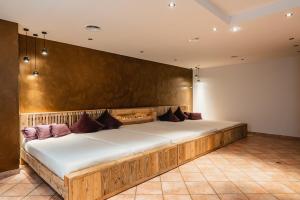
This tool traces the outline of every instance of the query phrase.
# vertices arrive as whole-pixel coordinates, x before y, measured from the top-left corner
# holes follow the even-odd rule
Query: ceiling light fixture
[[[237,26],[233,26],[233,28],[232,26],[230,30],[233,32],[239,32],[241,29],[241,27]]]
[[[176,7],[176,3],[175,2],[171,2],[167,5],[171,8],[172,8]]]
[[[293,16],[293,13],[291,12],[287,13],[286,12],[286,17],[288,17],[288,18]]]
[[[199,69],[200,65],[199,64],[199,67],[195,67],[195,77],[198,83],[199,81],[200,83],[200,67]]]
[[[41,52],[41,53],[43,56],[47,56],[48,55],[48,51],[46,47],[46,36],[47,32],[44,31],[42,32],[43,36],[43,48]]]
[[[35,53],[34,57],[35,55],[34,60],[34,72],[33,70],[32,75],[36,77],[37,75],[38,77],[39,73],[37,70],[36,62],[36,58],[37,52],[36,54],[37,44],[37,40],[38,34],[34,34],[32,35],[36,38],[34,38],[35,52]]]
[[[84,27],[86,28],[85,29],[88,31],[94,32],[99,31],[102,29],[98,26],[94,25],[88,25]]]
[[[217,28],[215,27],[212,28],[213,32],[217,32]]]
[[[199,40],[199,37],[194,37],[196,38],[189,39],[189,42],[199,42],[200,38]]]
[[[25,45],[25,56],[23,58],[24,63],[29,63],[30,61],[30,59],[28,55],[28,49],[27,45],[28,37],[27,32],[28,34],[29,29],[25,28],[22,30],[24,30],[26,34],[25,39],[26,40]]]

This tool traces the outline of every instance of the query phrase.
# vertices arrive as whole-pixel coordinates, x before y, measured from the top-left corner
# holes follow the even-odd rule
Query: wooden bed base
[[[24,161],[60,195],[67,200],[83,200],[106,199],[154,177],[177,167],[191,160],[208,153],[247,136],[247,124],[240,124],[235,126],[219,131],[191,140],[165,146],[114,161],[94,166],[66,175],[63,180],[23,149],[21,151],[21,159]],[[138,121],[148,121],[139,116]],[[127,121],[134,122],[126,117],[125,117]],[[150,116],[141,114],[140,116],[146,116]],[[147,113],[150,111],[146,109]],[[152,115],[154,119],[155,114]]]

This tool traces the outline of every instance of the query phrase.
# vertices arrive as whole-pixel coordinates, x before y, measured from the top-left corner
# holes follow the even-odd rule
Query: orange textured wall
[[[18,90],[18,76],[19,72],[18,55],[18,25],[14,23],[9,22],[2,20],[0,20],[0,79],[0,172],[1,172],[18,168],[19,160],[19,113]]]
[[[47,45],[49,49],[49,55],[45,57],[38,55],[37,63],[40,74],[39,78],[34,78],[30,75],[34,67],[32,62],[29,64],[24,64],[21,59],[24,55],[25,45],[24,35],[20,35],[20,92],[20,108],[21,112],[34,112],[53,111],[74,110],[104,108],[113,108],[136,107],[166,105],[177,105],[179,104],[192,105],[192,71],[188,69],[137,59],[105,52],[90,49],[57,42],[51,41],[47,41]],[[33,59],[33,38],[30,38],[30,54]],[[38,40],[39,50],[42,48],[42,41]]]

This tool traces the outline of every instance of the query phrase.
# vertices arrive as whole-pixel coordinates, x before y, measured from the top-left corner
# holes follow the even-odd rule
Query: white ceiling
[[[173,9],[168,6],[169,0],[42,0],[0,0],[0,18],[21,24],[19,28],[21,34],[23,27],[28,27],[32,33],[39,33],[44,30],[49,32],[48,39],[114,53],[189,68],[197,66],[207,67],[250,62],[262,59],[284,56],[300,55],[297,50],[293,45],[300,42],[300,0],[174,0],[177,6]],[[84,26],[91,24],[101,26],[101,31],[92,33],[85,30]],[[235,33],[229,31],[232,25],[239,25],[243,30]],[[188,39],[199,37],[199,42],[189,43]],[[293,17],[289,18],[284,17],[286,12],[294,12]],[[212,31],[213,26],[218,28],[217,32]],[[89,36],[95,39],[92,41],[88,41]],[[293,41],[287,39],[291,37],[296,37]],[[230,58],[234,55],[239,58]],[[143,55],[139,52],[143,50]]]

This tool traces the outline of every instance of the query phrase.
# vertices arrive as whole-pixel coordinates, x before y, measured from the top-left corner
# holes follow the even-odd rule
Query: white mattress
[[[92,133],[82,134],[83,137],[87,137],[88,138],[106,142],[112,144],[119,145],[128,150],[132,153],[138,153],[143,152],[147,150],[156,148],[164,145],[171,144],[170,140],[166,138],[158,136],[141,133],[138,134],[135,132],[127,130],[122,127],[119,128],[121,129],[117,129],[101,131],[94,133]]]
[[[239,123],[238,122],[222,121],[195,120],[186,120],[182,122],[165,122],[157,121],[143,124],[139,124],[124,126],[123,130],[132,131],[137,133],[141,133],[148,134],[155,136],[160,136],[169,139],[173,143],[177,143],[183,140],[186,140],[210,134],[212,132],[233,126]]]
[[[24,143],[25,150],[46,166],[57,175],[62,178],[67,174],[102,163],[112,161],[130,155],[138,153],[171,143],[177,143],[183,140],[191,139],[197,137],[208,134],[215,131],[233,126],[239,123],[235,122],[198,120],[185,120],[187,121],[177,123],[171,122],[162,122],[158,121],[141,124],[129,125],[124,126],[119,129],[105,130],[94,133],[80,134],[72,134],[58,138],[51,138],[44,140],[35,140]]]
[[[112,144],[98,140],[91,139],[84,137],[80,134],[71,134],[66,136],[58,138],[51,138],[44,140],[36,140],[30,141],[24,144],[25,150],[32,155],[57,175],[62,178],[67,174],[104,162],[112,161],[121,157],[128,156],[131,152],[121,146]]]
[[[222,130],[223,129],[235,126],[236,125],[240,124],[240,122],[224,121],[206,120],[185,120],[184,123],[177,123],[177,125],[180,125],[186,128],[187,129],[197,130],[208,129]]]

